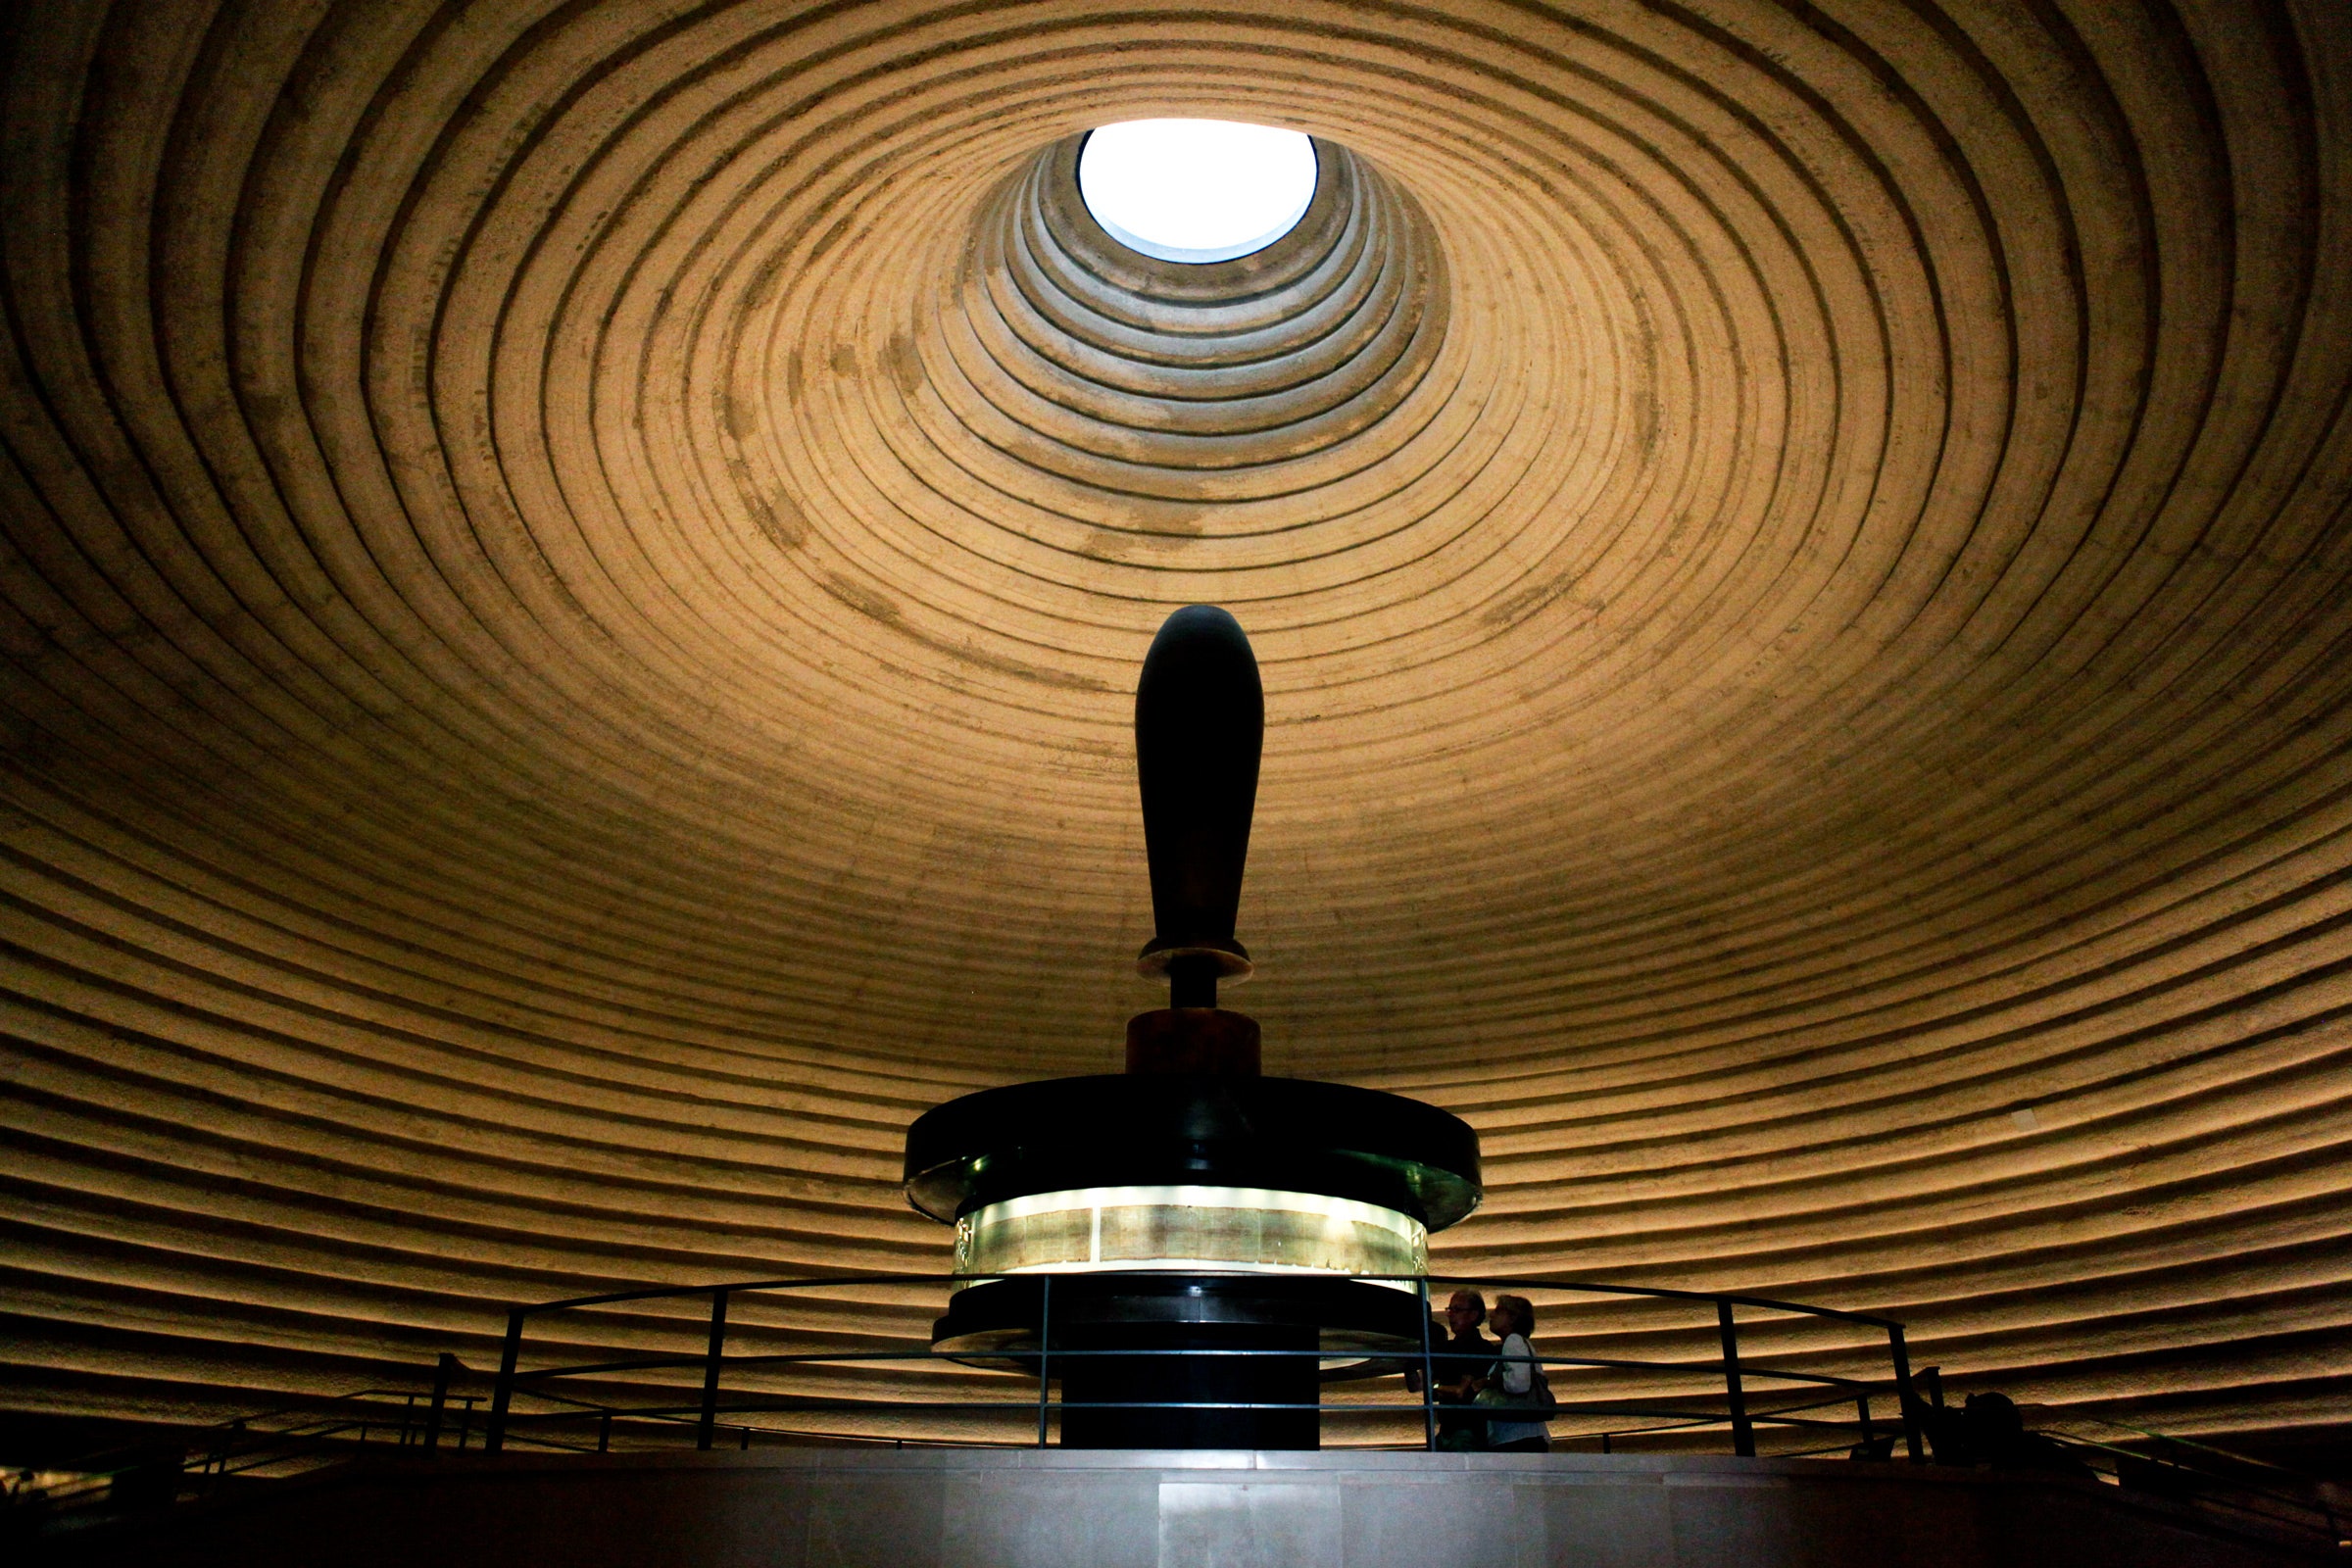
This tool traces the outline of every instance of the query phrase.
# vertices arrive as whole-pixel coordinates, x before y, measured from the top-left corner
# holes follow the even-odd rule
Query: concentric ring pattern
[[[1757,1292],[1894,1314],[1956,1384],[2188,1432],[2305,1432],[2352,1419],[2345,1075],[2352,955],[2352,431],[2347,425],[2352,30],[2326,5],[1233,4],[1221,6],[55,2],[7,21],[0,590],[10,1401],[22,1409],[222,1414],[286,1390],[350,1388],[448,1348],[486,1361],[507,1301],[808,1268],[945,1269],[950,1237],[904,1207],[894,1162],[912,1115],[972,1086],[1112,1066],[1149,917],[1126,727],[1135,669],[1160,617],[1189,601],[1233,609],[1259,650],[1271,726],[1244,925],[1271,1067],[1421,1095],[1482,1129],[1491,1196],[1437,1263]],[[1069,172],[1088,125],[1167,114],[1279,123],[1318,137],[1318,199],[1294,233],[1259,255],[1194,269],[1127,254],[1087,218]],[[924,1309],[883,1298],[857,1320],[919,1338]],[[1577,1332],[1681,1343],[1636,1312]]]

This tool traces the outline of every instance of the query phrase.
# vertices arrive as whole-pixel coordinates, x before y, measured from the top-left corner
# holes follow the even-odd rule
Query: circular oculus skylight
[[[1223,121],[1171,119],[1129,122],[1099,127],[1090,133],[1080,153],[1077,180],[1088,209],[1107,232],[1125,246],[1160,260],[1198,264],[1232,260],[1269,246],[1296,225],[1312,201],[1318,172],[1310,138],[1297,131]]]

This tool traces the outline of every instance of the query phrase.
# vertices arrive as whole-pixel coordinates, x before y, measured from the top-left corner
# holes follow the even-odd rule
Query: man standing
[[[1457,1451],[1483,1449],[1487,1445],[1487,1421],[1482,1414],[1468,1413],[1475,1396],[1477,1380],[1488,1370],[1498,1347],[1479,1333],[1488,1313],[1483,1294],[1464,1289],[1451,1295],[1445,1311],[1446,1334],[1432,1340],[1438,1447]],[[1407,1390],[1419,1395],[1423,1386],[1421,1368],[1409,1367],[1404,1374]]]

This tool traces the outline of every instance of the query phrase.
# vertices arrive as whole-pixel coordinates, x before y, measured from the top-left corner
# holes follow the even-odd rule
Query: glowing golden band
[[[1427,1231],[1420,1221],[1395,1210],[1355,1200],[1291,1192],[1212,1186],[1166,1185],[1081,1189],[1030,1196],[984,1206],[956,1222],[956,1272],[977,1275],[1168,1267],[1213,1268],[1245,1271],[1408,1275],[1427,1271]]]

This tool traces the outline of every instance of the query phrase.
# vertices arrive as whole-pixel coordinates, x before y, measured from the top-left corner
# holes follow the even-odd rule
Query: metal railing
[[[336,1457],[350,1446],[388,1441],[399,1446],[464,1448],[482,1440],[478,1424],[487,1407],[482,1395],[456,1393],[453,1383],[468,1372],[453,1353],[438,1356],[429,1391],[371,1389],[255,1413],[216,1426],[192,1476],[200,1491],[210,1490],[228,1477],[303,1468],[306,1460]]]
[[[1556,1446],[1592,1442],[1603,1452],[1706,1442],[1753,1456],[1763,1432],[1776,1458],[1830,1453],[1887,1459],[1899,1444],[1911,1458],[2014,1469],[2057,1466],[2271,1543],[2327,1550],[2346,1540],[2332,1491],[2311,1476],[2210,1445],[2075,1413],[2021,1440],[2048,1446],[2041,1458],[1978,1453],[1962,1411],[1945,1406],[1937,1368],[1911,1370],[1901,1325],[1889,1319],[1764,1298],[1536,1278],[1362,1276],[1412,1291],[1423,1326],[1419,1345],[1366,1349],[1163,1350],[1077,1348],[1054,1332],[1053,1280],[1039,1276],[1037,1335],[1029,1345],[952,1352],[905,1347],[764,1351],[744,1345],[780,1334],[808,1338],[808,1309],[842,1289],[904,1298],[981,1282],[961,1275],[825,1275],[613,1293],[512,1309],[497,1376],[489,1383],[447,1353],[430,1370],[430,1389],[375,1389],[294,1403],[218,1424],[182,1444],[144,1444],[85,1456],[37,1491],[9,1486],[9,1513],[38,1515],[42,1533],[74,1529],[128,1508],[212,1495],[232,1480],[266,1483],[357,1457],[370,1446],[495,1452],[510,1445],[578,1452],[672,1445],[842,1444],[1045,1446],[1058,1414],[1076,1409],[1290,1410],[1392,1429],[1385,1446],[1436,1446],[1443,1427],[1496,1419],[1548,1420]],[[1449,1404],[1437,1393],[1446,1373],[1490,1371],[1496,1351],[1458,1355],[1430,1338],[1433,1289],[1475,1288],[1653,1306],[1653,1322],[1602,1326],[1611,1336],[1675,1335],[1719,1353],[1671,1357],[1560,1352],[1596,1337],[1592,1324],[1555,1325],[1573,1304],[1543,1304],[1536,1362],[1558,1379],[1618,1378],[1618,1393],[1513,1404]],[[1206,1401],[1064,1402],[1054,1396],[1056,1366],[1094,1354],[1294,1356],[1340,1363],[1337,1387],[1356,1387],[1356,1396],[1305,1404]],[[852,1396],[762,1391],[762,1374],[871,1370],[894,1362],[952,1372],[1001,1394],[985,1398],[922,1398],[893,1388]],[[692,1338],[684,1352],[561,1360],[558,1328],[585,1316],[590,1339]],[[782,1296],[787,1318],[761,1323],[744,1305]],[[1628,1378],[1705,1391],[1623,1393]],[[1778,1353],[1756,1354],[1757,1328],[1782,1331]],[[1791,1366],[1786,1330],[1815,1330]],[[1418,1391],[1405,1396],[1387,1380],[1417,1373]],[[1872,1399],[1893,1399],[1894,1419],[1874,1414]],[[692,1317],[643,1310],[685,1302]],[[975,1416],[993,1432],[954,1426]]]
[[[1022,1276],[1039,1282],[1035,1339],[1001,1349],[868,1348],[743,1349],[740,1306],[748,1299],[784,1298],[806,1315],[823,1292],[929,1292],[984,1283],[968,1275],[806,1275],[683,1289],[655,1287],[515,1307],[510,1313],[483,1444],[492,1452],[510,1445],[599,1450],[684,1438],[706,1450],[720,1442],[860,1441],[1049,1445],[1057,1413],[1085,1410],[1315,1411],[1319,1419],[1391,1426],[1391,1446],[1438,1446],[1442,1428],[1485,1420],[1545,1421],[1580,1429],[1560,1436],[1614,1451],[1631,1438],[1727,1436],[1734,1454],[1756,1455],[1759,1428],[1795,1441],[1774,1450],[1790,1456],[1838,1451],[1886,1457],[1898,1442],[1913,1461],[1924,1458],[1902,1325],[1883,1317],[1765,1298],[1531,1277],[1354,1276],[1415,1292],[1423,1337],[1418,1348],[1175,1349],[1079,1348],[1055,1337],[1052,1275]],[[1488,1373],[1495,1355],[1450,1352],[1430,1338],[1432,1290],[1469,1289],[1692,1307],[1682,1333],[1703,1335],[1719,1355],[1666,1359],[1546,1351],[1539,1332],[1536,1361],[1549,1384],[1584,1376],[1615,1381],[1619,1388],[1547,1403],[1456,1405],[1440,1393],[1442,1376]],[[1420,1392],[1406,1399],[1383,1390],[1310,1403],[1208,1400],[1070,1401],[1054,1397],[1055,1370],[1085,1356],[1231,1356],[1315,1358],[1330,1378],[1365,1383],[1417,1369]],[[778,1374],[807,1374],[984,1361],[1019,1378],[1031,1392],[957,1398],[794,1392],[772,1387]],[[644,1339],[648,1304],[699,1301],[700,1352],[619,1355],[573,1363],[526,1355],[536,1326],[545,1344],[565,1314],[603,1313],[604,1338]],[[1878,1363],[1868,1376],[1782,1364],[1742,1350],[1741,1333],[1760,1313],[1861,1332],[1876,1351],[1847,1343],[1813,1348],[1810,1358],[1850,1366],[1865,1353]],[[1418,1443],[1395,1439],[1399,1417],[1418,1427]],[[786,1325],[766,1333],[806,1341],[810,1331]],[[1088,1272],[1090,1290],[1122,1271]],[[1652,1390],[1629,1396],[1622,1385],[1646,1379]],[[679,1335],[685,1326],[672,1316],[656,1331]],[[1019,1437],[1006,1429],[1018,1410]],[[1548,1303],[1545,1316],[1573,1308]]]
[[[420,1449],[479,1447],[488,1404],[487,1395],[455,1390],[457,1379],[475,1377],[452,1353],[437,1357],[428,1389],[376,1388],[310,1398],[220,1422],[185,1439],[152,1439],[83,1453],[40,1485],[9,1485],[7,1502],[13,1512],[38,1511],[54,1527],[70,1528],[122,1511],[213,1496],[234,1482],[290,1478],[346,1459],[363,1446],[385,1444]]]
[[[2102,1417],[2076,1415],[2034,1432],[2100,1480],[2141,1496],[2160,1498],[2244,1532],[2298,1548],[2352,1553],[2352,1517],[2331,1504],[2340,1494],[2314,1478],[2289,1467],[2190,1439],[2164,1434]],[[1933,1406],[1943,1408],[1936,1379],[1929,1378]],[[2104,1437],[2085,1434],[2084,1427],[2104,1430]]]

